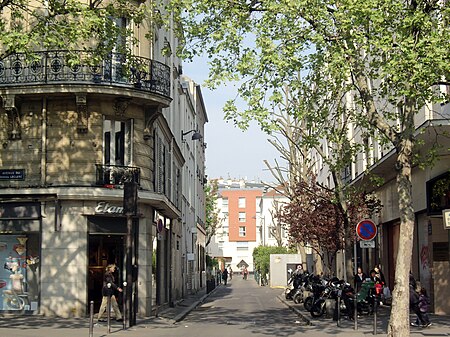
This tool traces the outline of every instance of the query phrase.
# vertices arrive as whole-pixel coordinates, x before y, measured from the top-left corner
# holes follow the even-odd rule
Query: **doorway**
[[[125,237],[124,235],[102,234],[89,234],[89,249],[88,254],[89,258],[88,277],[88,308],[87,312],[89,312],[89,303],[94,300],[94,312],[97,313],[99,309],[102,299],[103,276],[104,276],[106,266],[109,264],[116,264],[115,283],[120,286],[123,283],[125,274],[124,272],[125,260],[124,247]],[[120,292],[116,296],[120,307],[122,303],[122,297]]]

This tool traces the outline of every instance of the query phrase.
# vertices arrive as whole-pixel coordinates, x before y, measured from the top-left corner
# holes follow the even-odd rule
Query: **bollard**
[[[357,322],[358,318],[358,296],[357,292],[355,292],[354,299],[354,330],[357,330],[358,328]]]
[[[123,308],[122,310],[123,314],[123,330],[126,330],[127,322],[126,324],[127,320],[126,305],[127,304],[126,299],[127,301],[127,282],[123,282],[123,297],[122,295],[123,301],[122,300]]]
[[[91,301],[90,304],[90,312],[89,329],[89,337],[93,337],[93,333],[94,317],[94,301]]]
[[[111,296],[109,292],[108,291],[107,302],[107,333],[109,334],[111,331],[111,320],[110,322],[111,316]],[[111,283],[108,283],[107,286],[109,290],[111,287]]]
[[[376,294],[374,297],[374,313],[373,330],[373,334],[376,335],[377,335],[377,315],[378,301],[378,297]]]
[[[341,302],[341,298],[340,293],[337,298],[337,327],[340,327],[340,312]]]

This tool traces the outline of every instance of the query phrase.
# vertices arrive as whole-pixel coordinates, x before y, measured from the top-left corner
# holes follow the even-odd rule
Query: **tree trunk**
[[[408,337],[410,333],[409,312],[409,274],[411,266],[415,217],[412,203],[411,170],[412,148],[412,141],[409,139],[403,139],[399,146],[400,150],[398,155],[397,164],[398,168],[397,177],[397,189],[399,196],[400,230],[397,258],[395,269],[395,282],[394,289],[392,294],[393,298],[391,315],[388,330],[388,337]]]

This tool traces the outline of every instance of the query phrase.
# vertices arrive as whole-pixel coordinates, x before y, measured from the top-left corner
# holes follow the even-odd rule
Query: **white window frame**
[[[246,213],[244,212],[239,212],[239,216],[238,214],[239,218],[238,217],[239,221],[240,222],[246,222]]]

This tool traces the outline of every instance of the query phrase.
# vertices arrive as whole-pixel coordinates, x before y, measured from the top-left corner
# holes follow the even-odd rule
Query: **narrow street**
[[[228,284],[219,286],[214,293],[209,296],[205,302],[194,310],[182,321],[170,327],[159,327],[155,326],[152,330],[152,336],[181,336],[200,337],[215,336],[226,337],[231,336],[235,337],[242,336],[300,336],[308,329],[297,315],[287,307],[275,296],[283,290],[259,286],[253,279],[245,280],[239,275],[235,275]]]
[[[193,310],[188,303],[180,303],[174,309],[174,315],[155,317],[140,321],[137,325],[122,331],[122,325],[113,321],[109,335],[106,324],[95,324],[92,337],[242,337],[246,336],[259,337],[273,336],[278,337],[296,337],[300,336],[317,337],[331,336],[354,337],[373,336],[373,316],[365,316],[358,320],[358,330],[354,331],[354,322],[342,318],[340,326],[330,318],[311,319],[312,325],[306,325],[302,318],[284,304],[282,300],[283,290],[266,287],[260,287],[252,278],[245,280],[236,275],[226,286],[221,285],[216,288],[204,301]],[[17,337],[89,337],[88,319],[78,318],[50,318],[39,316],[31,316],[17,317],[3,317],[0,321],[0,336]],[[411,336],[448,336],[448,327],[450,323],[450,317],[432,315],[433,327],[426,329],[416,328],[411,330]],[[386,326],[389,310],[387,306],[379,311],[378,331],[377,335],[386,337]],[[295,305],[289,300],[288,304],[300,310],[302,314],[310,320],[310,314],[303,310],[302,305]],[[185,318],[177,322],[169,317],[174,317],[183,312]]]

